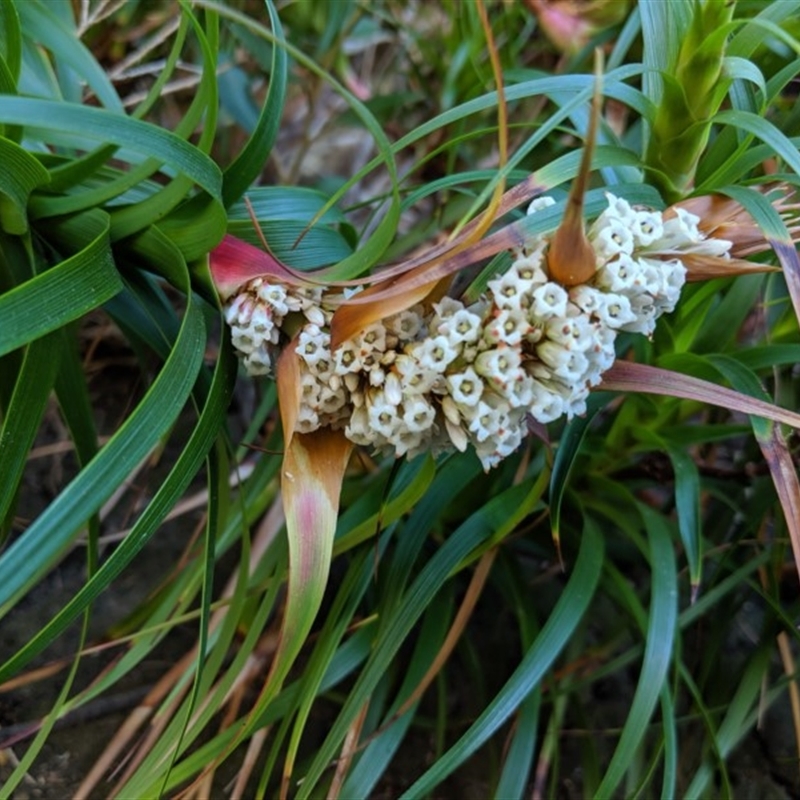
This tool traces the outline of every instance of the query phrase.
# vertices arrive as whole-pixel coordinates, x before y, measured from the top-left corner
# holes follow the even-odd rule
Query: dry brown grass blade
[[[451,257],[479,242],[497,218],[506,211],[508,196],[504,195],[505,179],[501,178],[496,184],[491,201],[485,211],[475,220],[461,227],[457,226],[438,255],[435,250],[427,254],[426,259],[420,263],[408,262],[396,269],[379,273],[380,283],[375,283],[371,289],[361,294],[357,302],[344,304],[335,314],[331,328],[331,346],[334,350],[339,344],[355,335],[373,322],[408,308],[425,299],[450,273],[438,276],[434,275],[437,259],[445,254]],[[502,66],[485,6],[483,0],[479,0],[477,7],[485,37],[497,91],[498,103],[498,169],[502,172],[508,158],[508,117],[504,88]]]
[[[797,570],[800,576],[800,483],[795,465],[784,436],[777,425],[771,424],[767,436],[757,435],[759,445],[770,470],[773,483],[783,510],[789,534]]]
[[[738,257],[744,257],[769,250],[772,244],[750,214],[740,203],[725,195],[712,194],[689,198],[678,202],[664,212],[665,219],[675,215],[675,207],[680,207],[699,217],[698,226],[705,236],[732,241],[731,255]],[[792,239],[797,239],[800,234],[800,227],[797,216],[798,206],[793,200],[793,189],[786,184],[779,183],[761,187],[758,191],[763,194],[778,194],[771,204],[781,216]]]
[[[369,708],[369,701],[363,705],[348,731],[343,744],[341,755],[337,762],[336,769],[325,800],[338,800],[346,776],[353,758],[359,748],[358,743]],[[282,791],[281,800],[286,800],[287,795]],[[288,788],[288,780],[281,789]]]
[[[497,93],[498,143],[498,162],[497,167],[501,177],[495,185],[491,201],[485,212],[478,219],[476,228],[463,241],[466,246],[482,237],[488,230],[496,218],[502,201],[505,185],[504,169],[508,158],[508,112],[505,94],[502,65],[485,5],[484,0],[476,0],[482,28],[486,39],[486,46],[489,56]],[[461,226],[457,226],[451,234],[451,239],[457,239]]]
[[[115,735],[79,788],[76,799],[88,797],[102,776],[130,743],[136,733],[150,717],[157,705],[195,659],[197,651],[196,644],[159,682],[138,708],[134,710]],[[258,527],[251,546],[249,572],[251,576],[264,553],[279,531],[283,523],[283,511],[281,503],[274,503]],[[161,726],[150,731],[147,740],[140,745],[134,759],[135,764],[129,764],[122,781],[126,781],[132,770],[149,751],[149,743],[153,742],[172,717],[166,711],[162,716]],[[232,596],[239,578],[238,569],[231,574],[220,599],[225,600]],[[222,605],[212,616],[208,629],[213,632],[222,621],[227,612],[227,605]],[[235,707],[238,698],[237,689],[245,684],[241,681],[230,690],[229,697],[233,698],[231,705]],[[275,650],[273,646],[264,649],[258,664],[263,665],[266,652]],[[249,672],[245,668],[242,672],[243,677]],[[229,708],[226,718],[233,712]],[[254,672],[261,670],[259,665]]]
[[[367,325],[392,313],[386,310],[391,307],[400,310],[415,304],[418,298],[424,298],[438,284],[460,270],[504,250],[522,246],[525,240],[520,223],[513,223],[490,236],[456,252],[452,249],[440,259],[428,261],[422,266],[379,284],[375,284],[367,290],[349,299],[335,312],[331,326],[331,345],[334,349],[339,344],[355,335]],[[401,302],[395,303],[393,298],[399,298]]]
[[[464,226],[455,239],[449,239],[399,263],[383,267],[374,274],[348,280],[328,280],[329,268],[324,268],[312,273],[306,273],[313,281],[326,285],[341,287],[364,286],[371,285],[376,287],[411,272],[435,265],[459,252],[465,241],[474,241],[477,227],[482,223],[482,218],[477,218]],[[494,218],[499,219],[512,210],[540,195],[552,187],[541,182],[533,173],[503,194]],[[346,305],[363,303],[367,301],[364,293],[348,299]],[[523,243],[522,237],[518,235],[508,246],[517,246]]]
[[[241,691],[250,689],[247,684],[262,681],[267,662],[276,649],[277,636],[270,631],[263,635],[258,644],[237,675],[234,682],[223,699],[221,705],[225,704],[232,698],[237,699]],[[197,796],[198,788],[204,785],[208,775],[213,773],[224,759],[241,743],[241,739],[237,739],[227,750],[207,765],[196,777],[194,781],[181,792],[175,795],[173,800],[183,800]],[[192,727],[203,712],[212,698],[216,695],[220,684],[215,684],[210,690],[204,702],[195,710],[195,714],[188,723],[188,727]]]
[[[789,638],[785,631],[781,631],[776,638],[784,671],[789,681],[788,687],[792,713],[796,749],[798,754],[798,764],[800,764],[800,693],[796,676],[796,668],[794,658],[792,654]]]
[[[784,275],[796,317],[800,322],[800,257],[793,242],[782,242],[772,241],[771,245],[783,269]]]
[[[219,733],[224,733],[231,725],[235,724],[236,720],[248,689],[247,685],[242,683],[226,696],[227,706],[218,727]],[[213,785],[216,774],[217,763],[213,762],[210,767],[193,787],[193,792],[186,798],[191,797],[202,800],[213,796]],[[242,768],[245,769],[247,764],[247,757],[245,757],[245,763]],[[240,777],[237,774],[237,785]],[[247,777],[243,780],[246,784]]]
[[[451,654],[462,634],[469,620],[490,573],[493,562],[497,554],[498,549],[494,548],[485,552],[477,565],[457,614],[440,649],[423,677],[412,693],[395,713],[393,719],[401,717],[422,695],[439,672]]]
[[[33,670],[28,671],[14,678],[12,678],[0,685],[0,694],[10,692],[24,686],[44,680],[68,668],[73,663],[73,658],[71,657],[55,661]]]
[[[179,660],[158,682],[142,703],[129,716],[114,736],[86,777],[76,793],[76,798],[84,798],[88,796],[103,774],[112,767],[113,762],[130,746],[133,739],[143,724],[151,718],[156,707],[179,681],[181,676],[194,657],[194,652],[190,651]],[[128,762],[122,780],[131,774],[149,751],[148,743],[154,743],[169,720],[169,715],[165,715],[151,727],[145,739],[136,749],[127,751]],[[179,704],[182,693],[188,690],[188,687],[178,692],[172,703],[173,708]],[[121,784],[120,781],[107,795],[110,799],[116,796]]]
[[[248,745],[241,768],[238,772],[235,783],[230,796],[230,800],[240,800],[244,797],[244,793],[247,783],[258,760],[258,758],[266,742],[270,727],[266,727],[260,729],[255,732]]]
[[[622,361],[618,361],[603,375],[603,380],[598,389],[607,391],[638,392],[683,398],[713,405],[723,408],[761,417],[800,429],[800,414],[782,408],[766,402],[704,380],[672,371],[646,365]]]
[[[752,274],[780,271],[777,267],[768,264],[752,262],[737,258],[726,259],[721,257],[691,253],[681,254],[680,260],[687,269],[686,280],[693,282]]]

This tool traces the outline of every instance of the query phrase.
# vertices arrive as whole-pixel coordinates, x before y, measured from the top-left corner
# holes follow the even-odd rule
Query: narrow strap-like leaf
[[[0,227],[8,233],[19,235],[26,233],[28,229],[27,211],[28,199],[32,190],[48,181],[49,176],[47,171],[40,162],[18,145],[4,137],[0,137],[0,164],[4,165],[0,173]]]
[[[91,236],[79,252],[43,273],[18,286],[0,297],[0,317],[3,321],[0,331],[0,354],[4,354],[77,318],[100,305],[122,289],[122,284],[115,266],[110,247],[108,216],[95,211],[93,216],[86,216],[68,223],[78,227],[87,222],[87,236]]]
[[[569,580],[543,628],[511,677],[492,702],[453,746],[401,796],[407,800],[425,795],[450,774],[484,743],[519,707],[532,690],[540,683],[578,626],[589,605],[601,573],[603,558],[603,537],[592,522],[588,521],[583,533],[578,557]]]

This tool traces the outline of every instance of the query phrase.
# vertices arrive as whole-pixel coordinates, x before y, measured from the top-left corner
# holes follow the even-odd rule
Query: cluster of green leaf
[[[83,619],[83,636],[70,668],[54,679],[58,697],[0,792],[10,798],[34,763],[57,721],[114,689],[180,626],[193,625],[197,640],[105,749],[75,796],[212,796],[222,791],[221,765],[235,764],[234,796],[462,795],[468,783],[495,797],[558,796],[565,776],[586,796],[732,796],[738,779],[729,757],[772,707],[784,704],[796,677],[791,657],[799,601],[784,598],[800,548],[800,489],[783,421],[798,427],[798,396],[800,266],[788,227],[765,191],[778,181],[800,184],[800,119],[790,93],[800,71],[800,2],[640,1],[625,17],[594,28],[584,48],[560,55],[527,4],[486,3],[495,43],[489,46],[477,3],[233,3],[127,4],[104,20],[109,4],[0,0],[0,617],[16,614],[85,535],[86,576],[69,601],[0,664],[0,686],[25,672],[73,622]],[[753,258],[781,264],[783,270],[693,283],[651,340],[624,340],[618,354],[651,371],[620,370],[594,397],[586,417],[551,426],[488,475],[472,453],[395,463],[354,456],[342,487],[331,572],[313,576],[313,592],[325,599],[311,634],[283,623],[290,554],[305,542],[302,530],[285,535],[280,490],[282,440],[273,385],[261,385],[248,430],[235,442],[227,422],[237,369],[205,264],[226,231],[257,243],[255,217],[275,256],[302,270],[331,264],[325,279],[351,279],[413,250],[425,236],[462,227],[486,208],[497,186],[523,186],[530,175],[560,201],[551,212],[527,219],[514,210],[493,222],[498,239],[509,224],[532,233],[555,228],[580,160],[594,84],[589,63],[594,44],[606,49],[605,99],[586,213],[599,213],[604,190],[660,209],[688,194],[729,196],[749,211],[774,249]],[[134,560],[199,475],[208,495],[204,532],[181,569],[117,630],[119,654],[86,689],[74,690],[92,608]],[[289,98],[318,98],[324,89],[345,100],[340,124],[360,127],[377,155],[328,196],[314,188],[257,184],[274,149]],[[113,321],[139,359],[146,390],[102,447],[79,342],[82,322],[96,314]],[[43,512],[26,527],[16,517],[32,449],[53,403],[68,429],[78,468]],[[100,510],[149,456],[170,444],[179,454],[119,545],[102,553]],[[155,12],[161,35],[129,41],[129,63],[158,63],[142,96],[128,103],[98,57],[103,28],[130,29]],[[167,90],[190,64],[197,79],[174,127],[165,127]],[[356,71],[383,53],[386,60],[370,96],[356,97]],[[472,295],[508,261],[499,248],[467,289]],[[277,678],[271,667],[276,637],[298,660]],[[408,230],[400,222],[426,202],[437,209],[427,222]],[[389,178],[385,194],[365,199],[362,184],[376,172]],[[498,54],[504,91],[495,82],[490,53]],[[747,645],[732,643],[743,623],[752,629]],[[504,135],[511,141],[507,159],[493,157]],[[124,760],[112,786],[97,783]]]

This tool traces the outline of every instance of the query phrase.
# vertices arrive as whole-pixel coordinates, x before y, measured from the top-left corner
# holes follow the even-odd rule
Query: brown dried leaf
[[[716,256],[689,253],[682,254],[680,258],[687,270],[687,281],[692,282],[759,273],[779,271],[777,267],[767,264],[750,262],[742,259],[734,258],[727,259]]]
[[[617,361],[604,375],[598,390],[645,393],[677,397],[698,401],[723,408],[761,417],[800,429],[800,414],[713,383],[687,375],[647,365],[624,361]]]
[[[783,510],[792,546],[796,567],[800,577],[800,483],[793,460],[785,439],[777,425],[773,424],[769,426],[769,436],[757,435],[758,442],[769,468],[776,491]]]

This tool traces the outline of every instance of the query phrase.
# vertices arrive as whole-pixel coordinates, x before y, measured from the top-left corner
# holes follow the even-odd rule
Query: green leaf
[[[388,612],[368,665],[362,671],[356,684],[309,769],[301,786],[298,797],[308,797],[319,777],[327,767],[332,753],[338,749],[349,726],[388,668],[400,647],[448,576],[467,556],[489,538],[510,532],[529,511],[540,495],[540,490],[534,481],[528,480],[495,496],[457,529],[422,569],[404,594],[400,605]],[[430,497],[431,510],[441,511],[441,498]],[[453,459],[457,462],[465,459]]]
[[[556,450],[550,481],[549,498],[551,525],[554,539],[558,541],[560,537],[560,515],[563,498],[571,471],[579,455],[584,438],[593,419],[613,397],[611,393],[593,392],[587,403],[587,412],[582,416],[573,418],[565,427],[564,432]]]
[[[651,430],[643,428],[637,431],[637,436],[657,451],[666,452],[672,464],[674,481],[674,489],[679,531],[689,566],[690,579],[694,592],[699,586],[702,575],[702,543],[700,497],[700,477],[695,461],[682,445],[673,442]]]
[[[645,69],[643,76],[643,84],[645,93],[655,106],[660,105],[663,91],[660,73],[673,70],[677,60],[681,45],[692,16],[692,3],[688,0],[676,0],[668,3],[656,2],[645,2],[638,5],[641,23],[643,46],[643,61]]]
[[[661,516],[641,504],[640,509],[647,528],[652,574],[651,607],[646,631],[647,637],[642,668],[634,696],[616,749],[602,781],[593,794],[597,797],[612,797],[632,762],[643,740],[666,680],[670,664],[677,625],[678,607],[677,570],[669,531]]]
[[[529,694],[539,685],[578,626],[591,601],[601,573],[603,558],[603,536],[591,520],[587,520],[581,539],[580,550],[570,578],[557,603],[530,649],[526,653],[514,673],[491,703],[453,746],[401,796],[407,800],[425,795],[462,764],[519,708]]]
[[[522,702],[514,722],[514,732],[504,760],[502,773],[494,792],[493,796],[497,798],[526,798],[526,790],[537,743],[537,732],[540,722],[541,692],[535,689]]]
[[[751,112],[736,110],[723,110],[714,115],[713,122],[719,124],[727,124],[751,134],[769,146],[776,155],[783,159],[794,172],[800,174],[800,154],[788,137],[766,119]]]
[[[769,660],[772,654],[771,648],[762,646],[753,655],[733,698],[726,705],[725,715],[715,734],[714,745],[721,759],[727,757],[736,745],[749,730],[754,722],[752,712],[763,690],[764,677],[767,673]],[[713,764],[710,758],[705,758],[701,766],[694,775],[683,796],[687,800],[700,800],[707,795],[707,787],[714,774]]]
[[[0,136],[0,163],[4,164],[0,176],[0,227],[9,234],[22,235],[28,231],[27,208],[29,195],[35,188],[49,181],[49,174],[40,162],[15,143]]]
[[[76,36],[74,28],[70,29],[47,5],[39,0],[29,0],[17,4],[20,14],[20,20],[26,32],[33,35],[38,43],[52,53],[57,64],[62,68],[67,65],[74,71],[69,77],[73,86],[77,86],[80,80],[85,81],[103,105],[110,110],[119,113],[123,112],[123,105],[105,71],[91,53]]]
[[[223,179],[222,200],[226,209],[239,199],[261,172],[276,139],[282,117],[286,94],[287,76],[287,54],[284,46],[285,40],[279,17],[271,0],[265,0],[274,36],[270,74],[269,88],[254,131],[243,148],[231,164],[224,170]]]
[[[12,94],[20,73],[22,57],[22,46],[21,27],[16,5],[13,0],[0,0],[0,55],[6,70],[7,79],[11,82],[9,87],[4,87],[3,92],[10,90]]]
[[[196,301],[190,296],[180,334],[163,368],[137,408],[92,461],[47,508],[40,516],[0,557],[0,613],[5,614],[15,599],[32,586],[66,549],[87,521],[111,495],[115,489],[156,444],[177,418],[191,390],[202,362],[206,332],[203,314]]]
[[[0,109],[0,122],[35,127],[45,140],[56,140],[64,133],[76,136],[88,146],[87,140],[116,144],[142,156],[155,157],[179,173],[184,174],[215,198],[220,199],[222,177],[217,165],[195,147],[169,131],[154,125],[99,108],[26,97],[4,97]]]
[[[0,531],[8,529],[11,520],[6,517],[13,508],[13,502],[27,462],[27,456],[35,437],[51,391],[59,365],[59,349],[60,337],[55,333],[36,340],[27,347],[20,372],[15,382],[9,405],[4,414],[0,431],[0,462],[3,466],[3,480],[0,489]]]
[[[122,284],[116,270],[110,247],[108,217],[101,212],[91,212],[61,223],[58,227],[58,233],[79,242],[83,245],[79,252],[46,271],[0,296],[0,318],[4,319],[0,332],[0,354],[7,353],[19,346],[56,329],[97,307],[122,289]]]

